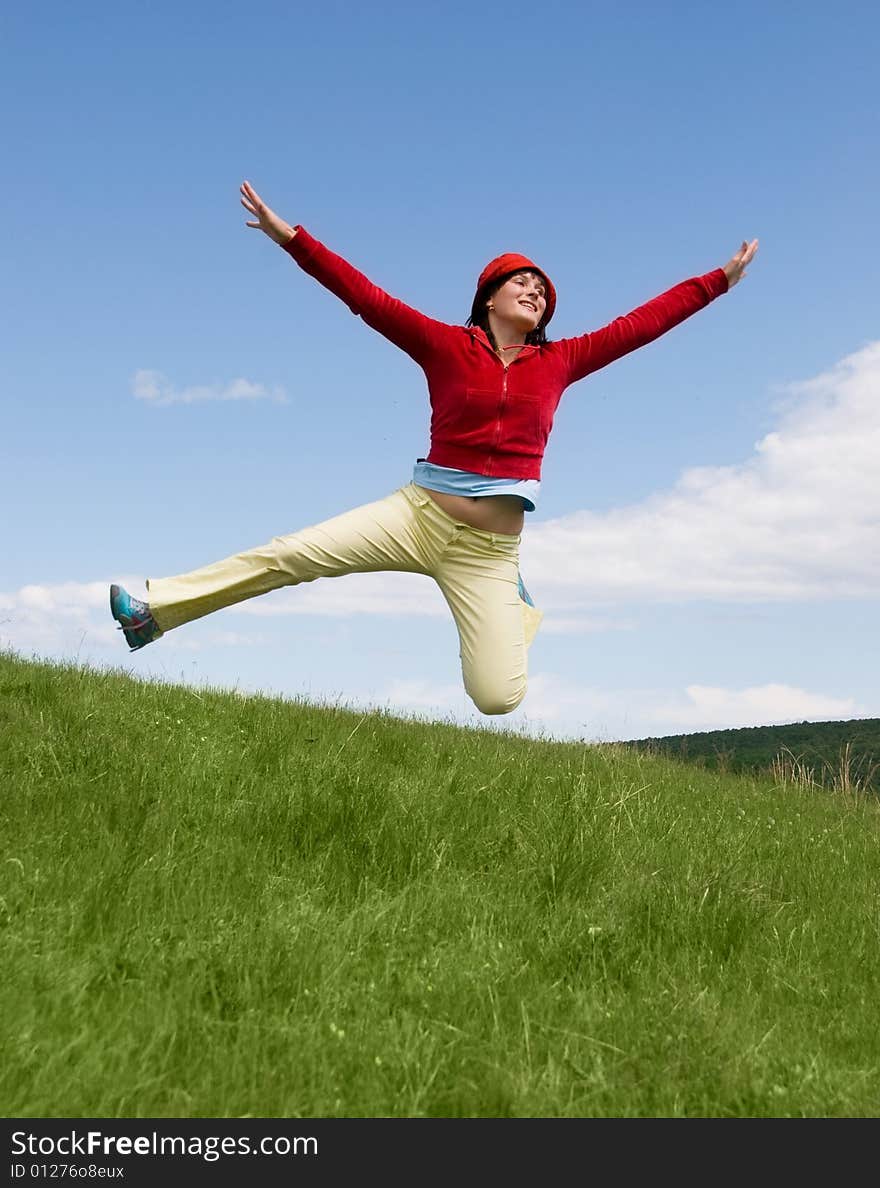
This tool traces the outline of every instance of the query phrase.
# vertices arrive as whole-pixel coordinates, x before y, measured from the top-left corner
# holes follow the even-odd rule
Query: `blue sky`
[[[367,705],[561,737],[610,739],[776,722],[880,716],[876,632],[880,570],[880,331],[876,285],[880,113],[875,74],[880,15],[875,4],[629,4],[278,5],[32,4],[3,13],[0,44],[6,175],[2,206],[6,346],[2,360],[0,643],[30,656],[69,657],[163,679]],[[410,480],[413,461],[427,451],[428,405],[423,373],[246,223],[237,190],[243,177],[290,223],[299,223],[393,294],[442,321],[464,323],[482,266],[501,251],[523,251],[544,266],[559,292],[551,338],[594,330],[682,280],[723,265],[746,239],[759,238],[759,252],[739,285],[666,336],[567,389],[545,457],[541,502],[522,538],[522,575],[546,618],[530,653],[530,693],[505,719],[482,719],[462,692],[455,627],[429,578],[374,574],[279,591],[183,627],[130,656],[106,609],[109,581],[144,595],[144,579],[184,572],[385,495]]]

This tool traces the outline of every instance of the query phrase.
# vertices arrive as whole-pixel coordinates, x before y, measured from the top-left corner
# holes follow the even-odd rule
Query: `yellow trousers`
[[[487,715],[514,711],[525,695],[527,683],[527,650],[544,615],[519,596],[519,536],[493,533],[473,528],[450,517],[423,489],[412,483],[383,498],[289,535],[275,537],[268,543],[183,575],[147,581],[149,607],[162,633],[219,609],[286,585],[355,573],[389,571],[415,572],[433,576],[447,601],[458,628],[464,688],[479,710]]]

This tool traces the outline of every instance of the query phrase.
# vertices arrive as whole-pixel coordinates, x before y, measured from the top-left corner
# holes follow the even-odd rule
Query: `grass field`
[[[294,702],[139,682],[123,673],[35,663],[5,652],[0,655],[0,780],[2,784],[0,1106],[5,1116],[158,1117],[479,1116],[875,1116],[880,1109],[878,804],[873,797],[843,797],[710,772],[619,748],[543,741]]]

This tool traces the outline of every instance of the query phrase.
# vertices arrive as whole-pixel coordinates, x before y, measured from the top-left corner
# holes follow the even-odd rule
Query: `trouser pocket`
[[[539,610],[531,604],[521,601],[521,606],[523,617],[523,623],[526,649],[530,646],[538,630],[543,617],[543,612]]]
[[[530,646],[543,618],[543,612],[536,608],[523,582],[522,576],[518,572],[518,588],[522,613],[526,648]]]

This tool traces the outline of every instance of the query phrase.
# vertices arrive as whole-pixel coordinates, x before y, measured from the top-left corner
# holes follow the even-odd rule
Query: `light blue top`
[[[540,480],[493,477],[435,465],[419,458],[414,467],[413,482],[424,487],[446,493],[474,497],[497,495],[514,495],[522,498],[525,512],[534,512],[540,489]]]

